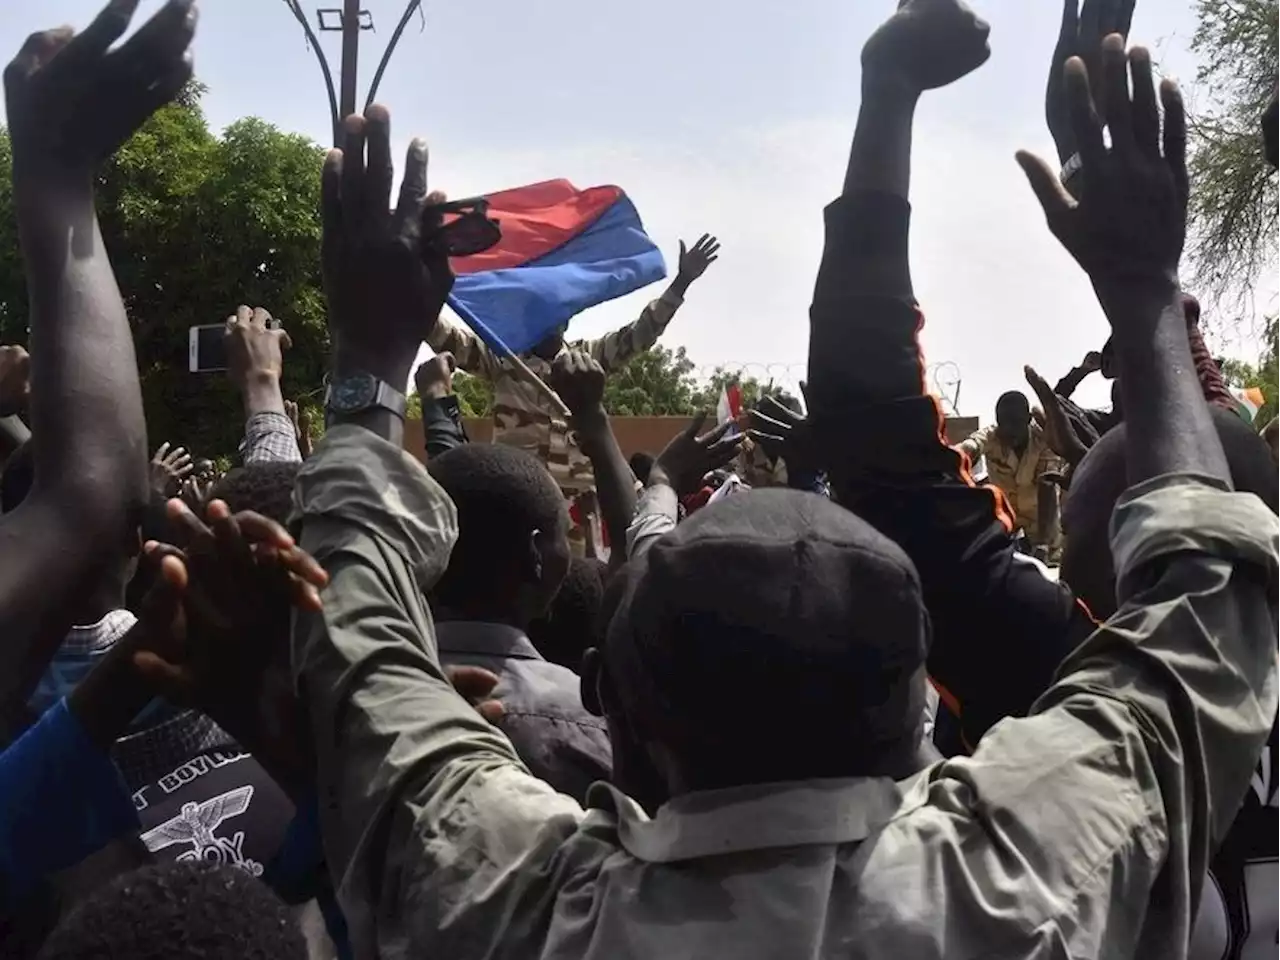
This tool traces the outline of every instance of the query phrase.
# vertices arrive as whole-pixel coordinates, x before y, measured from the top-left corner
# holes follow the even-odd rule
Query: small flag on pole
[[[717,424],[721,425],[731,421],[734,425],[727,431],[726,436],[735,436],[739,431],[736,424],[741,414],[741,390],[738,383],[726,384],[722,389],[717,408]]]
[[[1231,387],[1230,391],[1237,404],[1237,411],[1246,422],[1252,423],[1260,409],[1265,405],[1266,401],[1262,391],[1256,387]]]

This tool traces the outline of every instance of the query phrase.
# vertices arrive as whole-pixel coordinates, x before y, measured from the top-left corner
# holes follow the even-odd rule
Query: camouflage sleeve
[[[498,359],[484,342],[465,324],[442,313],[427,340],[428,345],[438,354],[446,351],[452,353],[459,369],[465,372],[491,381],[495,380],[500,367]]]
[[[968,455],[970,461],[975,462],[984,454],[986,446],[991,435],[994,430],[994,426],[988,426],[979,429],[959,444],[959,449]]]
[[[624,365],[634,356],[652,347],[664,330],[683,301],[680,297],[668,291],[660,298],[649,303],[637,320],[596,340],[587,342],[584,348],[601,366],[608,374]]]

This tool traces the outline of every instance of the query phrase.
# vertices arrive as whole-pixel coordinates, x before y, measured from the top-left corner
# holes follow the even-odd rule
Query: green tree
[[[735,382],[740,388],[743,409],[751,409],[765,396],[782,396],[786,392],[771,380],[764,384],[753,376],[743,376],[743,370],[719,366],[715,368],[710,376],[700,387],[693,397],[695,410],[709,410],[715,412],[719,403],[722,390]]]
[[[1191,45],[1201,62],[1194,91],[1200,107],[1190,121],[1190,225],[1188,249],[1196,292],[1213,300],[1239,303],[1275,255],[1277,235],[1277,180],[1263,152],[1260,118],[1277,86],[1280,15],[1277,0],[1198,0],[1199,24]]]
[[[225,375],[187,372],[188,327],[221,322],[241,303],[268,308],[286,326],[294,343],[285,360],[284,394],[317,411],[327,358],[327,337],[319,269],[319,177],[323,151],[305,137],[287,134],[252,117],[232,124],[220,138],[210,131],[199,106],[200,87],[193,85],[176,103],[159,111],[103,168],[97,186],[101,226],[134,331],[151,444],[166,440],[185,445],[199,456],[220,457],[234,454],[244,427],[239,400]],[[0,232],[0,285],[0,341],[25,343],[27,302],[13,220],[8,137],[0,130]]]
[[[612,373],[606,384],[605,407],[610,414],[620,416],[668,416],[689,415],[695,408],[693,399],[697,386],[693,376],[694,364],[688,357],[684,347],[673,349],[658,345],[635,356],[625,365]]]

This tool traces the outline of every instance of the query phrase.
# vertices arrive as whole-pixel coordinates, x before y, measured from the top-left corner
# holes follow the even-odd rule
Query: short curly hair
[[[287,524],[290,511],[292,494],[301,466],[301,462],[264,462],[238,467],[225,474],[213,487],[209,498],[225,500],[231,512],[254,511],[283,525]]]
[[[526,632],[531,641],[544,658],[576,672],[580,672],[583,655],[587,648],[598,645],[597,629],[602,607],[608,566],[599,559],[574,557],[570,563],[568,573],[546,614],[530,623]]]
[[[284,905],[263,883],[238,868],[202,862],[173,861],[146,867],[120,876],[71,911],[49,937],[39,955],[40,960],[173,960],[198,957],[202,960],[307,960],[306,940]]]
[[[468,444],[450,450],[431,460],[428,470],[457,506],[459,533],[447,569],[433,590],[434,596],[448,605],[472,606],[495,589],[494,570],[528,550],[531,532],[538,530],[548,533],[568,528],[568,511],[565,499],[544,464],[529,452],[501,444]]]

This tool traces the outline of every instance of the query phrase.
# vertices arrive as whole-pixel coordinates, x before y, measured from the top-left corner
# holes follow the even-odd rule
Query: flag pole
[[[555,391],[547,384],[489,328],[487,324],[481,320],[451,294],[448,299],[451,308],[465,323],[505,360],[510,361],[522,378],[539,390],[553,405],[565,421],[571,417],[571,412]]]

